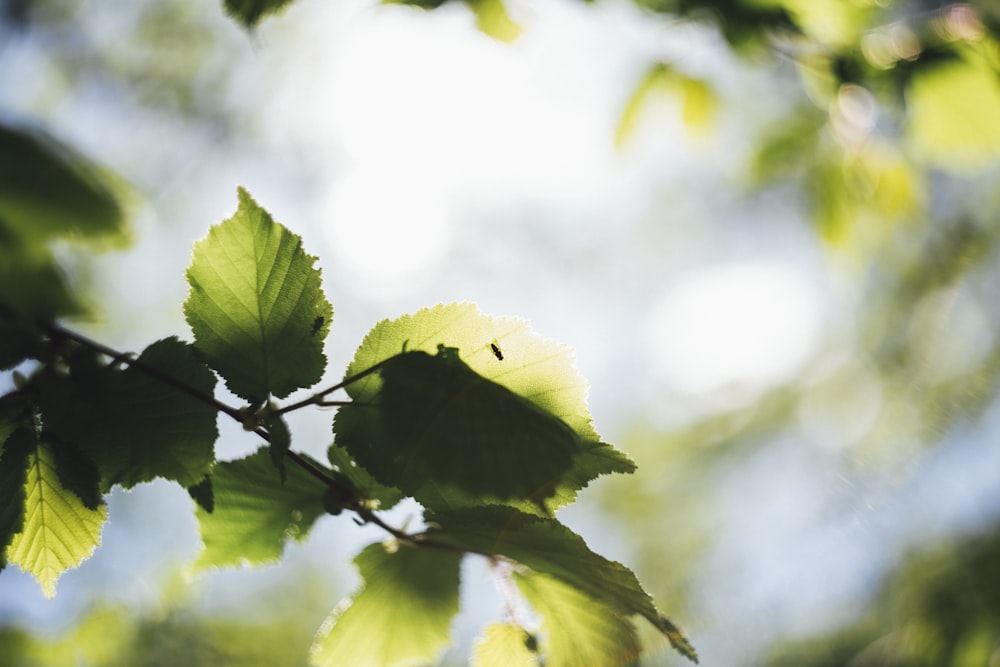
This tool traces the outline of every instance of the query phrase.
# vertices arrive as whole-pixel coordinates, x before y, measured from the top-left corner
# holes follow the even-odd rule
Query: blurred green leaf
[[[995,67],[983,56],[973,53],[966,53],[965,58],[922,69],[913,75],[906,93],[909,119],[908,138],[916,152],[933,165],[958,168],[978,168],[994,162],[1000,157],[1000,92],[1000,77]]]
[[[186,274],[191,290],[183,309],[195,337],[195,346],[222,377],[231,391],[250,401],[264,401],[269,394],[281,399],[297,389],[311,386],[321,378],[326,362],[323,345],[332,317],[332,309],[322,292],[320,271],[313,266],[316,259],[303,251],[300,238],[273,220],[244,189],[239,188],[239,209],[233,217],[212,227],[207,237],[195,244],[193,260]]]
[[[0,320],[9,322],[12,327],[30,328],[37,320],[50,321],[62,316],[81,314],[85,310],[68,286],[66,277],[49,249],[42,243],[32,243],[6,229],[0,219]],[[8,363],[16,363],[24,355],[23,338],[20,351],[17,339],[8,344],[15,349],[7,351]]]
[[[511,19],[503,0],[466,0],[476,17],[477,27],[485,34],[501,42],[508,43],[514,42],[523,31],[521,27]]]
[[[536,573],[515,573],[513,577],[521,593],[543,620],[542,629],[546,636],[541,645],[546,667],[573,667],[579,665],[601,665],[607,667],[620,667],[633,664],[639,659],[640,647],[636,631],[629,618],[613,608],[594,600],[575,588],[553,577]]]
[[[24,520],[20,533],[14,536],[6,552],[8,561],[35,577],[46,597],[51,598],[55,595],[56,582],[66,570],[73,568],[90,556],[99,543],[102,527],[107,518],[107,507],[102,505],[95,509],[87,509],[76,495],[62,486],[54,466],[51,450],[45,444],[36,441],[29,452],[24,500]]]
[[[371,544],[354,559],[364,583],[361,589],[342,603],[323,624],[312,647],[310,662],[314,667],[393,667],[422,664],[430,661],[448,644],[450,624],[459,607],[459,566],[463,554],[456,551],[416,548],[401,543],[392,551],[381,544]]]
[[[262,19],[269,15],[277,14],[284,10],[287,5],[291,4],[292,0],[224,0],[224,6],[227,13],[235,20],[248,29],[252,29],[257,26]]]
[[[101,236],[121,236],[124,232],[124,216],[120,204],[96,167],[67,147],[44,135],[0,125],[0,226],[32,243],[41,243],[57,237],[95,238]]]
[[[92,358],[82,356],[74,362],[69,375],[48,373],[38,378],[36,397],[42,411],[46,429],[62,441],[75,444],[99,467],[105,491],[115,484],[130,487],[162,476],[188,487],[201,482],[213,463],[217,413],[214,408],[132,366],[120,371],[100,365]],[[214,391],[215,379],[189,346],[172,337],[151,344],[140,356],[138,361],[209,397]]]
[[[252,455],[239,460],[217,463],[211,477],[213,507],[210,513],[203,505],[197,508],[196,513],[204,547],[195,564],[196,569],[237,565],[241,563],[256,565],[278,560],[288,540],[304,540],[315,520],[324,513],[322,498],[327,486],[298,466],[290,466],[283,484],[271,461],[268,448],[263,447]],[[318,463],[308,460],[319,467]]]
[[[485,629],[483,635],[475,645],[472,667],[539,667],[538,655],[527,647],[532,638],[524,629],[516,625],[504,624],[490,624]]]
[[[633,135],[647,112],[659,98],[678,99],[681,104],[681,118],[686,128],[699,133],[709,127],[714,116],[717,105],[716,97],[713,90],[705,81],[688,76],[666,63],[655,63],[647,71],[640,83],[627,101],[616,129],[615,144],[618,149],[622,148]]]

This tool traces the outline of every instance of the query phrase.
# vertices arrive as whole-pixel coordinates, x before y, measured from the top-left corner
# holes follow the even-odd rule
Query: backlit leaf
[[[324,513],[322,498],[327,486],[297,465],[288,465],[286,481],[282,485],[267,448],[263,447],[251,456],[239,460],[217,463],[211,476],[212,512],[200,504],[196,512],[204,547],[195,564],[196,569],[248,563],[252,565],[278,561],[288,540],[303,540],[317,517]]]
[[[435,357],[419,351],[400,354],[387,361],[381,369],[382,386],[374,405],[350,406],[340,410],[377,415],[377,428],[359,432],[339,428],[340,441],[378,480],[417,495],[427,481],[458,487],[466,492],[502,498],[530,498],[539,502],[554,492],[556,480],[568,471],[579,448],[579,437],[568,425],[507,389],[474,373],[459,357],[456,350],[442,347]]]
[[[474,650],[473,667],[538,667],[537,654],[528,648],[530,637],[523,628],[508,624],[491,624],[485,628],[484,635],[477,643]]]
[[[406,350],[438,354],[439,345],[458,349],[461,362],[477,374],[505,388],[567,424],[579,436],[578,448],[585,453],[576,455],[572,466],[556,479],[544,481],[551,497],[546,502],[546,508],[553,510],[573,500],[577,491],[599,475],[615,472],[630,472],[634,467],[626,457],[599,440],[586,405],[587,385],[576,369],[569,348],[532,332],[524,320],[486,317],[473,304],[455,303],[422,310],[414,314],[380,322],[366,337],[345,374],[351,377]],[[352,451],[362,465],[389,468],[400,463],[386,460],[371,450],[372,443],[387,439],[379,410],[369,407],[377,402],[384,381],[379,373],[373,373],[348,386],[347,391],[358,407],[339,410],[335,420],[336,441]],[[429,480],[417,493],[418,500],[442,508],[501,501],[485,492],[477,494],[451,484],[440,484],[435,480]],[[497,389],[478,384],[480,394],[487,402],[485,417],[491,422],[500,420],[504,409],[496,406]],[[406,378],[411,365],[429,365],[423,362],[406,361],[398,375]],[[530,511],[529,503],[522,503],[523,508]]]
[[[592,599],[576,588],[550,576],[531,572],[515,573],[513,577],[521,593],[543,620],[542,628],[544,635],[542,646],[546,667],[574,667],[580,665],[600,665],[606,667],[621,667],[634,663],[639,657],[640,647],[635,629],[628,617],[615,609]]]
[[[381,544],[371,544],[354,559],[364,582],[362,588],[338,607],[320,629],[311,651],[310,664],[316,667],[392,667],[427,664],[448,644],[450,624],[459,607],[459,567],[462,555],[457,551],[417,548],[401,544],[393,551]]]
[[[427,536],[437,542],[485,555],[502,555],[540,573],[547,574],[576,589],[585,595],[625,616],[639,614],[664,633],[677,651],[696,662],[696,655],[693,648],[670,621],[660,615],[650,597],[642,588],[633,572],[620,563],[608,560],[590,550],[582,538],[555,519],[530,515],[509,507],[492,506],[426,514],[425,519],[431,527]]]
[[[46,429],[62,441],[74,444],[98,466],[105,491],[115,484],[130,487],[162,476],[188,487],[201,481],[213,464],[217,413],[214,408],[133,366],[119,370],[100,365],[92,358],[81,356],[74,364],[69,375],[49,375],[39,379],[37,397],[42,410]],[[137,361],[207,396],[213,393],[215,378],[189,346],[172,337],[150,344]]]
[[[48,598],[55,596],[56,582],[65,571],[78,565],[90,555],[100,542],[101,529],[107,518],[107,508],[103,505],[94,510],[87,509],[77,496],[61,485],[48,446],[37,442],[29,456],[25,483],[24,520],[21,532],[15,536],[7,550],[7,560],[36,578]]]
[[[250,401],[263,401],[269,394],[281,399],[297,389],[311,386],[321,378],[326,362],[323,347],[333,311],[322,292],[320,271],[314,267],[315,258],[304,253],[300,238],[279,224],[241,188],[239,192],[239,208],[232,218],[212,227],[207,237],[196,244],[187,276],[191,289],[183,310],[195,336],[195,346],[222,377],[231,391]]]

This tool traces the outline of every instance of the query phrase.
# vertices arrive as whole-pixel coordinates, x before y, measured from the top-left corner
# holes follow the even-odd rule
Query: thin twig
[[[350,402],[342,402],[324,401],[327,395],[358,381],[371,374],[381,369],[392,357],[381,361],[370,367],[331,386],[316,393],[311,396],[296,403],[278,409],[275,413],[279,415],[294,411],[310,405],[346,405]]]

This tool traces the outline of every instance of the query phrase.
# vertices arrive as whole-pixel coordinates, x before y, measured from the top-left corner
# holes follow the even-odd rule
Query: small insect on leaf
[[[318,333],[323,326],[325,319],[322,315],[315,318],[315,319],[312,325],[312,334],[315,335]]]
[[[490,345],[491,349],[497,360],[502,361],[504,358],[503,353],[495,339]]]

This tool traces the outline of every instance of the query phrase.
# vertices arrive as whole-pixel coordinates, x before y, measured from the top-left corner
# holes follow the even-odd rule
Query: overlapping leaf
[[[577,491],[597,476],[614,472],[631,472],[635,467],[624,455],[598,440],[586,404],[587,385],[576,370],[569,349],[532,332],[524,321],[485,317],[472,304],[449,304],[377,324],[363,342],[346,373],[350,378],[382,362],[397,381],[396,394],[405,396],[404,407],[414,399],[426,408],[435,401],[447,410],[438,424],[458,428],[473,408],[481,422],[474,436],[482,447],[465,453],[469,474],[485,478],[493,469],[501,477],[515,466],[537,486],[528,495],[545,495],[548,511],[572,501]],[[488,502],[510,502],[529,511],[534,503],[511,500],[518,492],[497,493],[500,482],[475,480],[464,485],[452,483],[448,474],[439,477],[412,453],[421,447],[426,455],[426,443],[394,440],[400,427],[396,417],[371,406],[379,404],[385,372],[366,375],[346,388],[358,407],[342,408],[335,419],[336,440],[383,481],[394,485],[401,474],[412,475],[407,489],[426,505],[444,509]],[[578,436],[571,466],[545,458],[550,453],[543,449],[537,458],[513,455],[528,449],[521,436],[503,425],[510,411],[532,423],[543,424],[539,429],[562,441],[561,427],[537,415],[562,421]],[[439,359],[439,346],[457,349],[465,370],[453,370]],[[435,384],[442,376],[455,386],[468,379],[470,390],[453,392],[453,402]],[[435,354],[436,363],[415,354],[400,356],[403,351]],[[490,382],[472,381],[470,371]],[[426,391],[436,392],[428,397],[417,396]],[[466,437],[453,431],[448,437]],[[425,466],[419,472],[408,466]],[[382,443],[391,449],[382,453]]]
[[[69,375],[50,374],[38,380],[37,399],[41,407],[46,430],[62,441],[76,445],[99,469],[104,491],[117,483],[127,488],[162,476],[188,487],[201,481],[213,463],[217,413],[213,407],[134,366],[118,370],[99,365],[94,358],[80,355]],[[139,364],[207,396],[213,393],[215,379],[189,346],[172,337],[152,344],[138,358]]]
[[[298,466],[288,466],[286,481],[282,483],[272,463],[268,448],[264,447],[249,457],[216,464],[211,479],[213,509],[211,513],[201,504],[196,511],[204,547],[194,567],[199,569],[244,563],[257,564],[276,561],[280,556],[287,541],[304,539],[315,520],[324,512],[322,499],[327,486]]]
[[[528,648],[531,638],[523,628],[508,624],[491,624],[485,628],[484,635],[475,645],[472,667],[538,667],[537,654]]]
[[[642,588],[634,574],[621,563],[610,561],[590,550],[582,538],[554,519],[530,515],[509,507],[493,506],[426,514],[426,521],[433,526],[427,534],[435,541],[476,553],[502,555],[526,566],[537,572],[549,575],[574,588],[586,596],[624,616],[640,614],[665,634],[676,650],[696,662],[696,652],[671,622],[659,614],[651,598]]]
[[[639,657],[640,647],[636,631],[630,619],[614,608],[596,601],[564,582],[551,576],[529,572],[514,574],[514,579],[523,596],[543,619],[542,629],[545,635],[542,652],[545,657],[546,667],[574,667],[580,665],[601,665],[605,667],[622,667],[633,664]]]
[[[28,430],[21,429],[11,433],[3,434],[0,440],[0,570],[6,565],[6,549],[15,535],[22,530],[24,521],[25,493],[28,459],[35,446],[34,438]]]
[[[361,499],[365,501],[371,509],[385,510],[391,508],[404,497],[402,492],[397,488],[379,484],[369,472],[356,464],[347,451],[336,445],[332,445],[328,450],[328,459],[335,471],[343,475],[357,492]]]
[[[29,455],[24,490],[24,518],[20,533],[15,535],[6,552],[7,560],[35,577],[47,597],[54,597],[57,579],[67,570],[77,566],[90,555],[100,542],[101,529],[107,518],[107,508],[103,504],[96,509],[87,509],[77,496],[63,487],[54,466],[51,452],[44,444],[36,442]]]
[[[239,207],[233,217],[212,227],[207,237],[196,244],[187,276],[191,289],[183,310],[195,336],[195,346],[222,377],[231,391],[250,401],[263,401],[269,394],[282,399],[296,389],[312,386],[321,378],[326,363],[323,346],[333,311],[322,292],[320,271],[313,266],[316,258],[305,254],[300,238],[279,224],[241,188],[239,192]]]
[[[427,664],[448,644],[450,623],[459,606],[459,569],[461,553],[449,550],[416,548],[401,544],[392,552],[381,544],[373,544],[364,549],[354,560],[364,581],[363,587],[336,610],[320,629],[311,651],[310,662],[314,667],[392,667]]]
[[[554,492],[557,480],[570,469],[580,448],[579,437],[567,424],[505,388],[474,373],[458,356],[457,350],[442,347],[435,357],[420,351],[401,354],[386,360],[381,370],[382,386],[375,406],[349,407],[348,412],[376,413],[377,427],[366,432],[339,428],[340,442],[379,480],[420,497],[420,489],[429,481],[458,488],[469,493],[487,495],[505,499],[532,499],[539,503]]]

